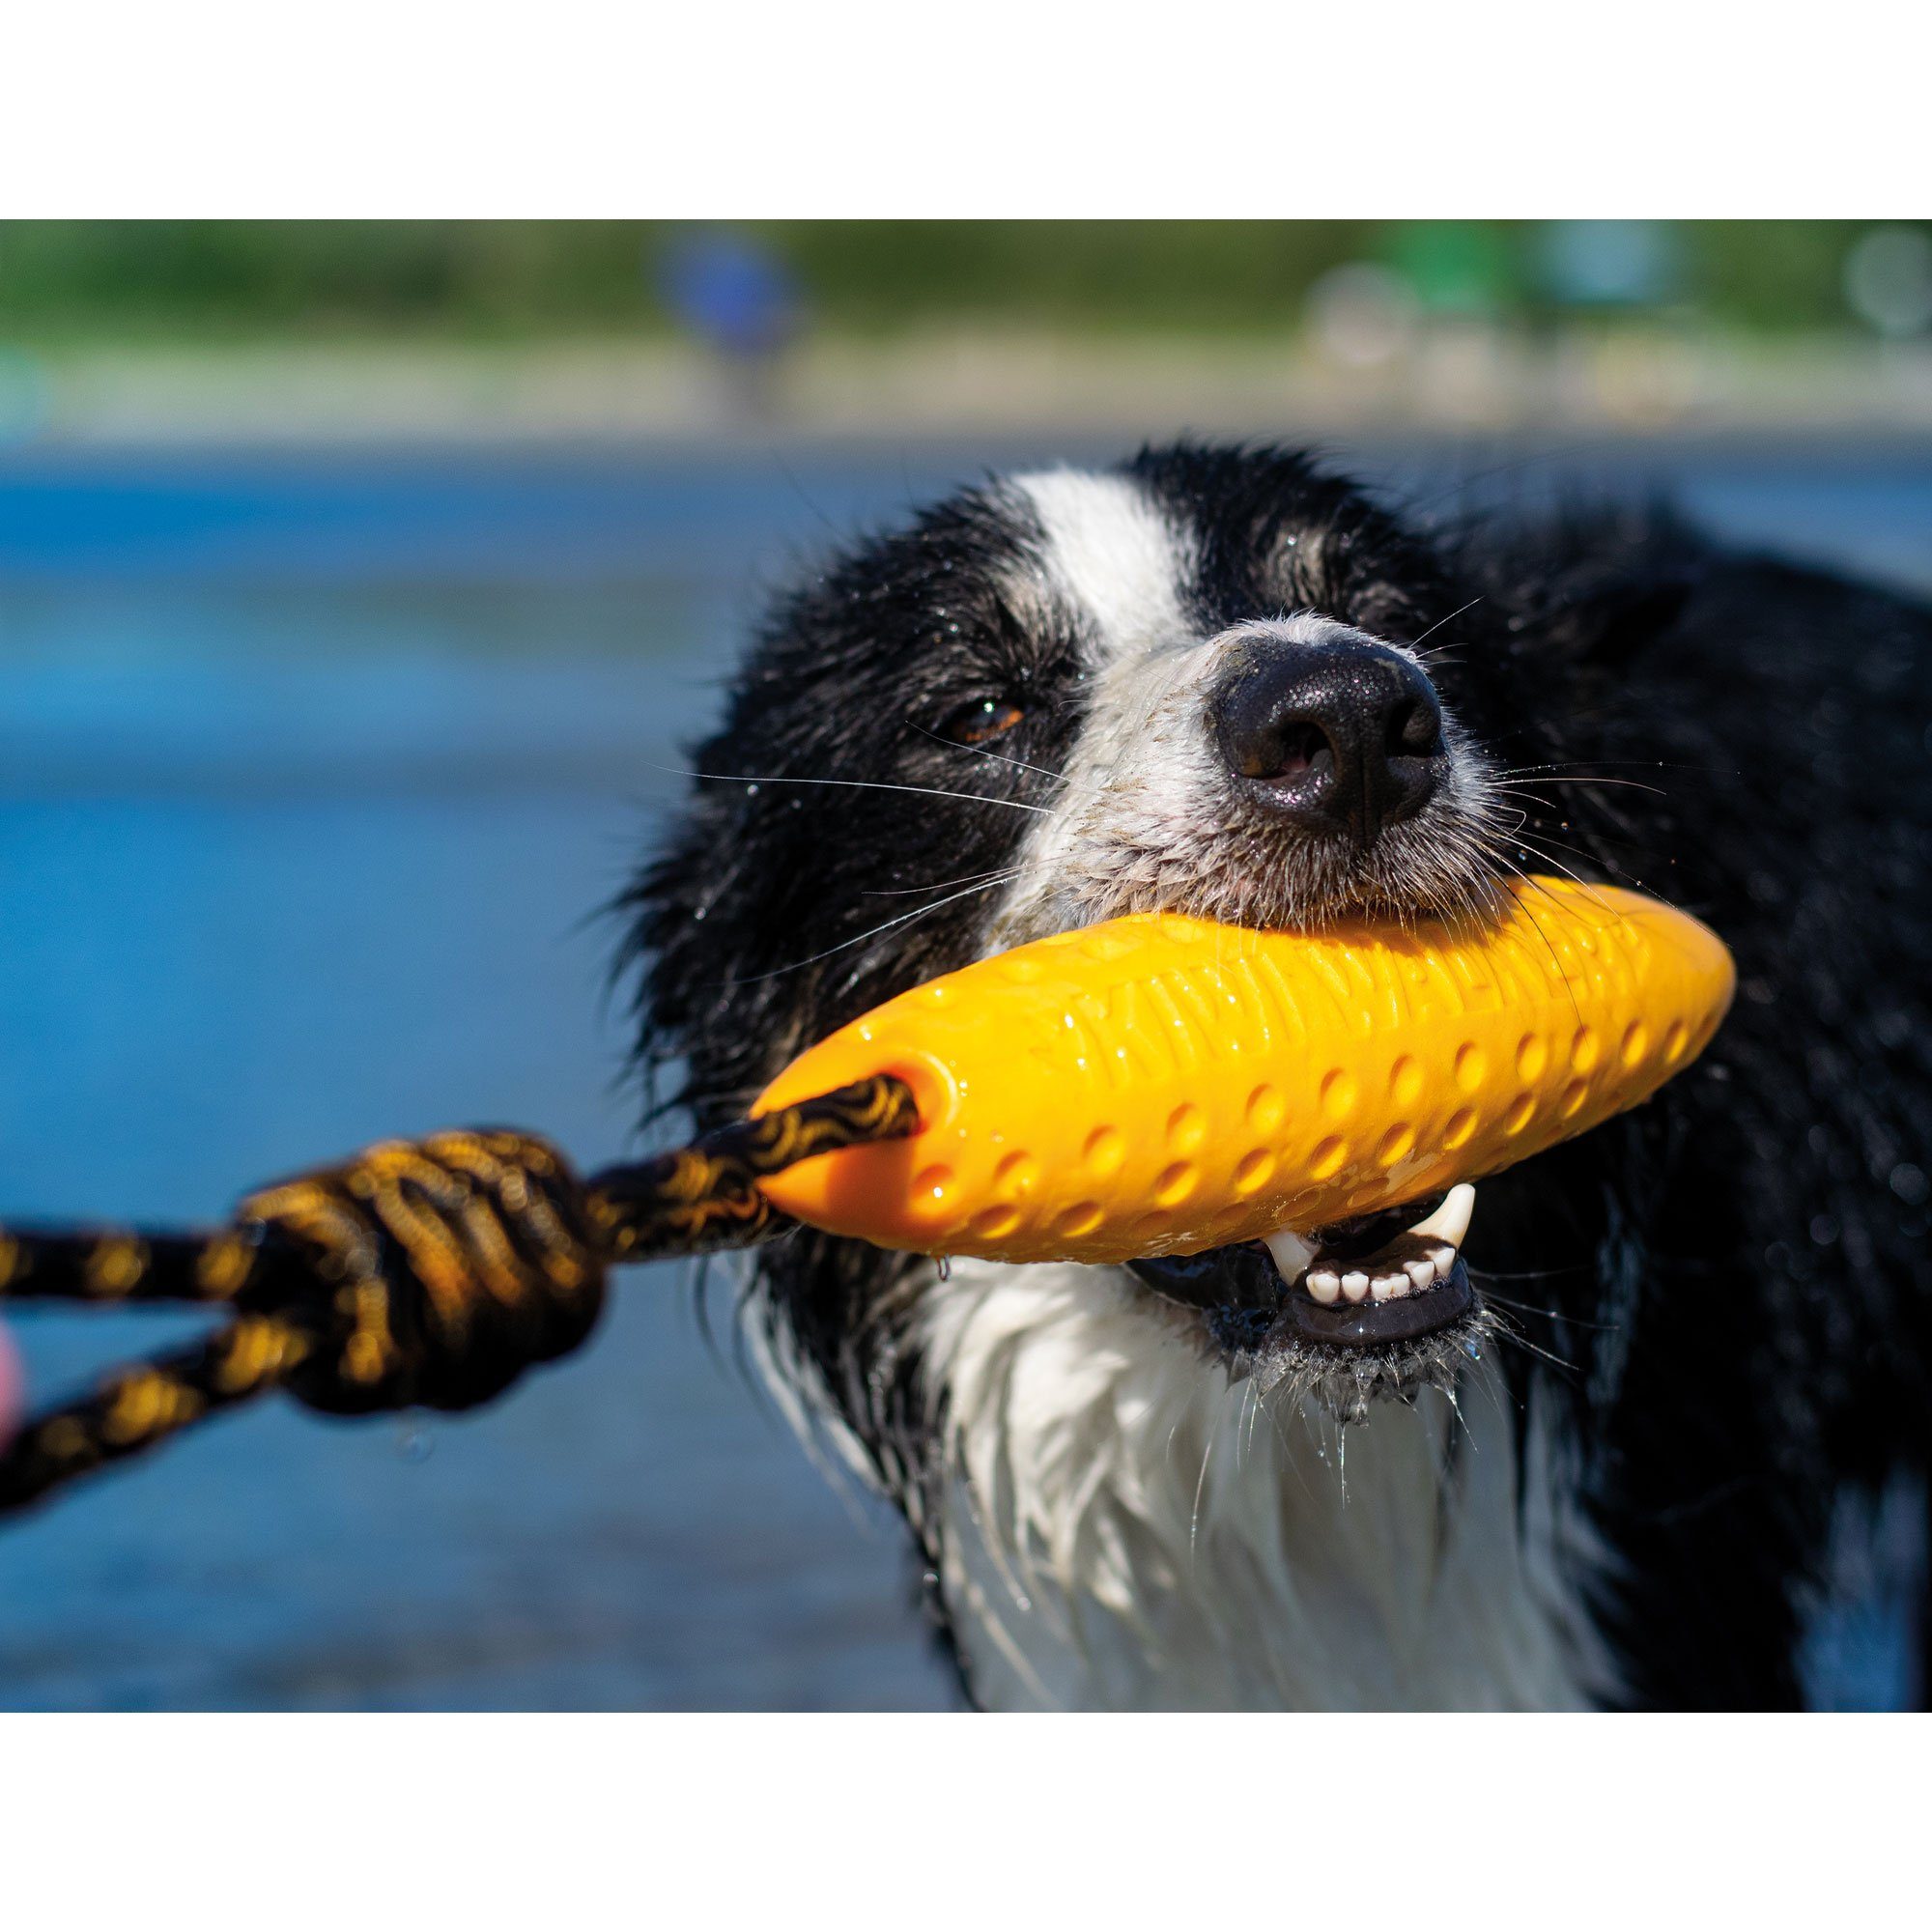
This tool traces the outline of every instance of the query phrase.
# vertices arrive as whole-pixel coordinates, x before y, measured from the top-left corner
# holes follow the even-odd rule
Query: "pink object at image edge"
[[[4,1449],[11,1440],[22,1417],[24,1405],[25,1378],[17,1351],[4,1326],[0,1326],[0,1449]]]

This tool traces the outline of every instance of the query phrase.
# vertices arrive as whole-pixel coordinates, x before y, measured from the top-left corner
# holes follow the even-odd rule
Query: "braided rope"
[[[0,1453],[0,1515],[23,1509],[90,1471],[156,1447],[187,1427],[278,1386],[322,1412],[362,1414],[417,1406],[458,1410],[491,1400],[530,1367],[567,1353],[586,1340],[601,1314],[610,1265],[753,1245],[796,1226],[760,1192],[757,1181],[812,1155],[915,1132],[918,1122],[911,1090],[888,1074],[713,1132],[692,1145],[580,1181],[560,1152],[539,1137],[505,1129],[454,1131],[375,1145],[342,1163],[254,1191],[226,1227],[201,1233],[0,1228],[0,1299],[114,1304],[185,1303],[226,1307],[230,1319],[200,1344],[113,1372],[92,1394],[35,1415]]]

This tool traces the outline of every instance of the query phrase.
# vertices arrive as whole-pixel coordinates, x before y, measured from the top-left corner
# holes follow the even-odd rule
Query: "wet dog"
[[[734,1117],[796,1050],[919,980],[1042,933],[1151,908],[1272,928],[1467,911],[1517,871],[1639,885],[1707,920],[1736,952],[1741,997],[1709,1054],[1646,1106],[1458,1198],[1312,1236],[1306,1256],[1251,1244],[1133,1268],[933,1263],[800,1232],[757,1253],[746,1313],[787,1405],[904,1512],[934,1617],[973,1700],[989,1705],[1189,1707],[1782,1706],[1836,1699],[1852,1636],[1875,1642],[1901,1695],[1922,1692],[1932,1293],[1928,705],[1932,612],[1896,595],[1722,548],[1655,510],[1425,525],[1293,452],[1179,444],[1103,471],[1049,470],[972,487],[836,558],[777,606],[750,651],[676,830],[634,892],[644,1051],[701,1128]],[[1239,1317],[1314,1289],[1387,1311],[1368,1346],[1329,1347]],[[1408,1226],[1458,1255],[1430,1285],[1397,1278]]]

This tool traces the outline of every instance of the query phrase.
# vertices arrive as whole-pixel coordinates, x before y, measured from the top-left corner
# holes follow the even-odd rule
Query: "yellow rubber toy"
[[[1500,920],[1476,931],[1346,923],[1318,934],[1260,933],[1172,915],[1138,915],[1035,942],[911,989],[806,1051],[759,1096],[756,1113],[886,1071],[905,1079],[916,1096],[922,1129],[913,1137],[819,1155],[761,1183],[777,1207],[816,1227],[895,1249],[1012,1261],[1122,1261],[1318,1228],[1500,1170],[1641,1101],[1704,1049],[1730,1004],[1736,975],[1726,947],[1700,922],[1637,894],[1539,877],[1517,886]]]

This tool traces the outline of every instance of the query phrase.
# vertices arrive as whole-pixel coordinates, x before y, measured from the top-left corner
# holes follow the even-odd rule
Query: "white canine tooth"
[[[1376,1276],[1372,1282],[1372,1291],[1374,1298],[1378,1301],[1406,1296],[1410,1291],[1409,1281],[1406,1273]]]
[[[1316,1251],[1311,1244],[1292,1232],[1284,1230],[1264,1237],[1264,1242],[1284,1282],[1292,1285],[1311,1264]]]
[[[1404,1262],[1404,1268],[1414,1289],[1419,1292],[1428,1288],[1435,1281],[1436,1267],[1433,1259],[1420,1259]]]
[[[1306,1275],[1305,1286],[1307,1291],[1319,1303],[1333,1304],[1342,1293],[1342,1279],[1336,1271],[1328,1269],[1313,1269]]]
[[[1455,1249],[1462,1246],[1468,1230],[1475,1194],[1473,1184],[1460,1183],[1453,1187],[1432,1213],[1408,1231],[1419,1236],[1440,1240]]]
[[[1364,1301],[1368,1296],[1370,1285],[1368,1274],[1359,1270],[1352,1270],[1342,1274],[1340,1284],[1342,1292],[1350,1302],[1358,1303]]]

